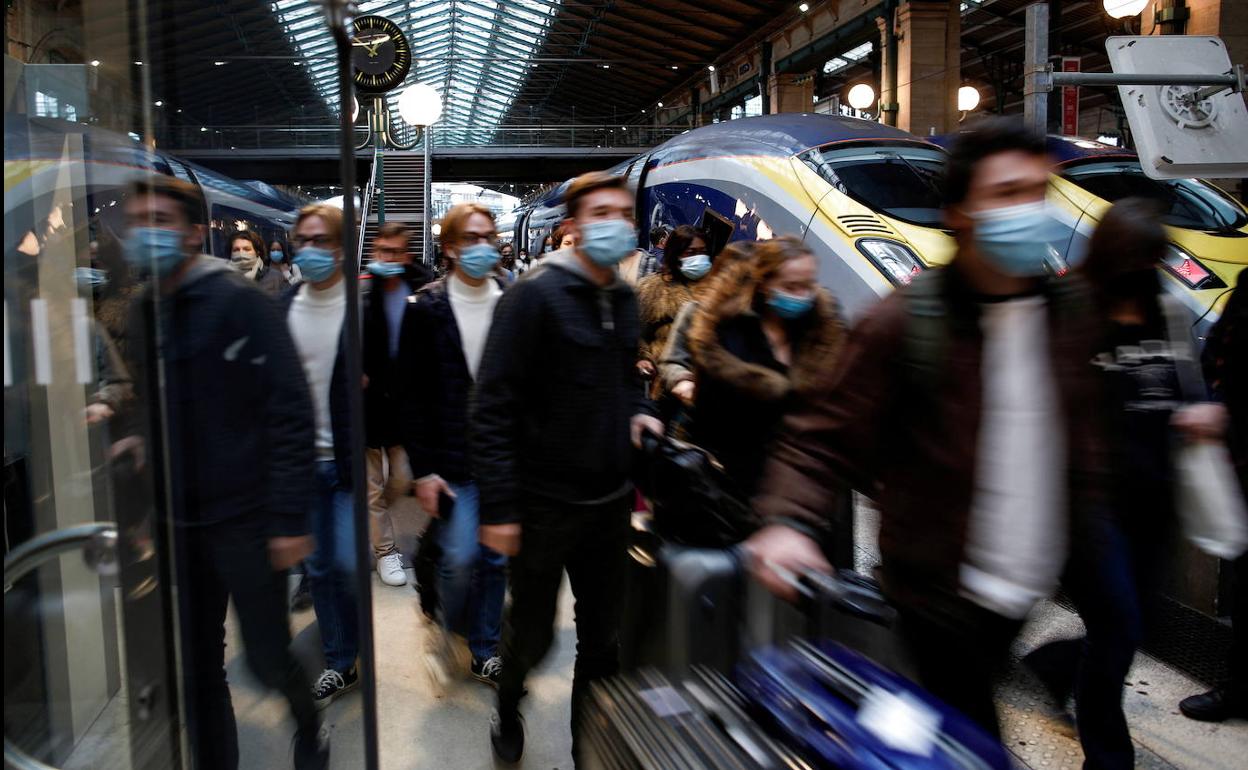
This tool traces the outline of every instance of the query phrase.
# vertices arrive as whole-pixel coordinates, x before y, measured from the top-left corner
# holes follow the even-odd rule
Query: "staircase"
[[[367,208],[361,240],[361,252],[365,262],[369,261],[372,243],[379,227],[378,216],[380,194],[384,188],[384,217],[386,222],[400,222],[406,226],[410,234],[409,247],[415,261],[421,261],[424,239],[424,216],[426,197],[423,175],[424,161],[422,152],[387,151],[382,153],[384,184],[381,179],[374,180],[379,184],[369,186],[365,196],[364,204]]]

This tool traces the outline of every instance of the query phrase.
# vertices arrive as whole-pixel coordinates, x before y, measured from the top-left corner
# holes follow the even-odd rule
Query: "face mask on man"
[[[637,237],[636,231],[632,224],[623,219],[608,219],[581,225],[581,239],[580,248],[595,264],[605,267],[615,266],[635,249]]]
[[[315,246],[304,246],[297,251],[294,257],[294,264],[298,266],[305,279],[314,283],[326,280],[333,275],[337,265],[334,255],[330,250]]]
[[[465,274],[474,279],[483,278],[493,270],[500,260],[500,255],[497,249],[487,244],[478,243],[463,249],[459,254],[458,265]]]
[[[402,276],[405,271],[405,267],[402,263],[382,261],[373,261],[367,266],[367,270],[373,275],[380,278],[393,278]]]
[[[696,281],[705,276],[710,270],[712,266],[712,262],[708,254],[696,254],[690,256],[681,258],[680,263],[680,269],[682,274],[689,280]]]
[[[135,227],[130,230],[123,245],[123,254],[129,264],[141,273],[154,275],[158,278],[164,278],[171,274],[186,257],[183,248],[184,233],[180,230],[150,227]]]
[[[792,320],[800,318],[806,315],[813,309],[815,301],[814,296],[803,296],[790,294],[777,290],[773,290],[768,293],[767,304],[781,319]]]
[[[80,291],[90,291],[97,292],[105,288],[109,281],[107,271],[101,269],[88,267],[79,267],[75,269],[75,275],[77,286]]]
[[[984,259],[999,271],[1009,276],[1022,278],[1064,273],[1069,268],[1054,244],[1067,240],[1070,230],[1053,217],[1045,201],[1038,201],[973,213],[975,247]]]

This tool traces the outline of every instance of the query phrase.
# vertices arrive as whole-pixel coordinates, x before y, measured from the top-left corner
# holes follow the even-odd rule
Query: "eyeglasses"
[[[291,240],[292,245],[296,248],[300,248],[307,245],[312,245],[319,248],[325,248],[335,243],[329,235],[320,235],[312,237],[295,236]]]
[[[493,245],[496,241],[498,236],[496,232],[481,233],[471,232],[464,232],[460,239],[461,246],[471,246],[480,243],[484,243],[488,245]]]

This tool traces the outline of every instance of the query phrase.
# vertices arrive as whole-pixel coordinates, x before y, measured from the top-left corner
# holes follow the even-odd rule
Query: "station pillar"
[[[811,112],[813,107],[814,87],[814,79],[810,73],[785,73],[771,75],[768,80],[768,94],[770,98],[769,114]]]
[[[896,92],[897,96],[897,127],[920,136],[947,133],[956,129],[958,124],[957,91],[960,85],[961,19],[959,0],[911,0],[901,4],[897,12],[896,30],[897,38]]]

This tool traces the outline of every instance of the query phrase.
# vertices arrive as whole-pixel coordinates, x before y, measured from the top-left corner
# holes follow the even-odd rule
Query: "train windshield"
[[[929,227],[942,227],[944,202],[940,182],[946,161],[946,155],[939,149],[906,145],[872,145],[847,148],[837,145],[829,145],[805,152],[800,159],[838,191],[876,211],[908,223]]]
[[[1096,162],[1080,165],[1064,170],[1064,177],[1091,193],[1112,203],[1127,197],[1145,197],[1156,201],[1164,208],[1163,221],[1170,226],[1205,231],[1224,232],[1237,230],[1248,224],[1248,214],[1227,195],[1211,185],[1196,179],[1157,180],[1146,176],[1137,161]]]

